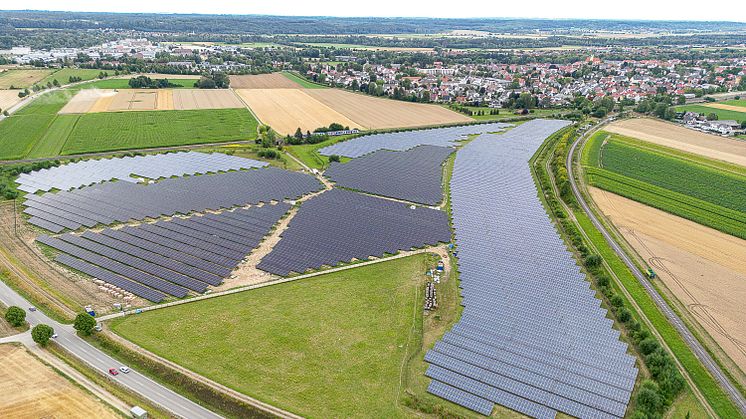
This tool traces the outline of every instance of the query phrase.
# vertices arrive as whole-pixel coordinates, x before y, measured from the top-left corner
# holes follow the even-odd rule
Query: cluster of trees
[[[569,145],[575,138],[573,129],[555,134],[551,144],[555,144],[554,153],[550,155],[550,166],[560,193],[559,198],[551,194],[547,197],[547,203],[552,213],[556,216],[563,231],[579,255],[587,271],[594,280],[597,288],[604,296],[609,305],[611,311],[624,328],[641,357],[651,375],[651,379],[644,381],[636,396],[635,410],[630,417],[643,419],[660,417],[685,387],[685,382],[671,357],[647,329],[633,315],[629,308],[625,306],[624,298],[617,293],[611,283],[610,275],[603,264],[603,259],[598,255],[592,254],[586,245],[583,237],[574,224],[569,219],[558,198],[573,208],[578,206],[573,196],[564,162]],[[540,164],[536,164],[539,174],[539,180],[544,190],[552,191],[550,177]]]
[[[458,112],[471,116],[497,115],[499,115],[499,109],[495,108],[476,109],[472,109],[466,106],[458,105],[451,105],[450,108]]]
[[[174,87],[175,85],[169,82],[167,78],[159,79],[152,79],[146,76],[141,75],[136,77],[132,78],[128,81],[128,85],[132,88],[143,88],[154,89]]]
[[[671,120],[675,117],[676,112],[672,106],[673,102],[672,96],[665,94],[658,94],[653,96],[649,96],[638,103],[636,107],[634,108],[636,112],[656,116],[662,119]]]
[[[228,75],[222,72],[213,72],[211,73],[202,75],[199,80],[195,83],[195,87],[202,89],[222,89],[230,87],[230,79]]]
[[[29,173],[32,171],[59,166],[60,164],[59,160],[52,161],[44,161],[21,165],[5,166],[0,166],[0,197],[6,199],[14,199],[18,197],[18,192],[16,189],[14,180],[20,173]]]

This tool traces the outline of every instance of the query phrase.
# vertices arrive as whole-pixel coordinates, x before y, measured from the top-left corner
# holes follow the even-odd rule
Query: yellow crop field
[[[168,89],[121,89],[117,90],[103,89],[86,89],[79,92],[63,107],[59,113],[64,114],[101,112],[135,111],[214,109],[242,108],[245,106],[232,90]]]
[[[271,73],[269,74],[245,75],[230,75],[231,87],[237,89],[278,89],[285,88],[296,89],[302,87],[280,73]]]

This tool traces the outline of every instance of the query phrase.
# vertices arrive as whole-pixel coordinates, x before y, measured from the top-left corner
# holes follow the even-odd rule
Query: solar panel
[[[261,260],[257,267],[268,272],[283,276],[293,272],[302,273],[309,269],[317,269],[325,265],[333,266],[353,259],[365,260],[371,256],[380,257],[416,247],[422,247],[450,241],[450,232],[447,216],[443,211],[420,207],[412,210],[409,205],[340,189],[332,189],[304,202],[271,252]]]
[[[381,150],[345,163],[332,163],[328,169],[324,172],[324,176],[335,182],[337,186],[428,205],[436,205],[443,199],[442,186],[443,163],[454,150],[450,148],[426,145],[413,148],[407,151],[397,152]]]
[[[612,322],[552,223],[540,201],[528,161],[545,139],[568,122],[534,119],[500,135],[482,134],[457,152],[450,187],[452,217],[464,308],[460,320],[425,357],[432,367],[427,372],[436,382],[443,381],[464,392],[490,400],[533,417],[552,417],[558,411],[580,418],[623,417],[637,374],[634,357],[627,354],[627,345],[620,341]],[[491,396],[486,396],[485,385],[491,388]]]

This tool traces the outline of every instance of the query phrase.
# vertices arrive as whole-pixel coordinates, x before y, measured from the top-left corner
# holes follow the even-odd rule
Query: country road
[[[725,375],[717,364],[701,344],[691,333],[687,327],[643,274],[595,215],[581,193],[576,181],[573,170],[573,158],[577,147],[594,130],[589,130],[571,145],[565,164],[573,193],[582,209],[587,215],[596,229],[602,234],[609,245],[622,260],[650,296],[661,311],[675,328],[698,359],[718,382],[738,408],[746,417],[746,399]]]
[[[48,317],[40,311],[28,311],[31,304],[0,280],[0,300],[7,306],[17,306],[27,310],[27,320],[30,325],[45,324],[52,326],[59,336],[54,341],[95,370],[107,374],[108,368],[118,368],[121,364],[116,360],[107,355],[77,336],[72,326],[59,323]],[[168,411],[177,417],[188,418],[222,418],[220,416],[133,370],[127,374],[122,373],[110,378],[135,393]]]

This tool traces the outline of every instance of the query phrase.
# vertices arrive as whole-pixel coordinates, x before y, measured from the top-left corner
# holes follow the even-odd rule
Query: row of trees
[[[167,78],[159,79],[152,79],[146,76],[141,75],[136,77],[132,78],[128,81],[128,85],[133,89],[140,88],[156,89],[163,88],[175,87],[176,85],[169,82]]]
[[[92,316],[87,313],[79,313],[76,317],[73,324],[74,329],[80,333],[87,336],[92,334],[96,325],[96,321]],[[33,327],[31,332],[32,338],[36,343],[42,346],[46,346],[49,340],[54,334],[54,330],[51,326],[44,324],[40,324]],[[26,324],[26,311],[19,307],[15,306],[11,306],[6,311],[4,317],[7,322],[13,327],[18,328]]]

